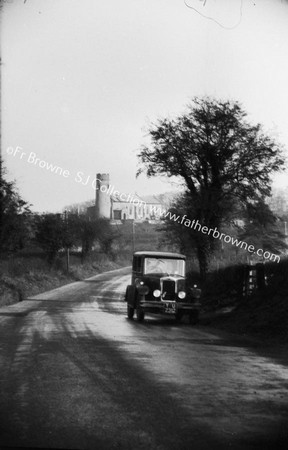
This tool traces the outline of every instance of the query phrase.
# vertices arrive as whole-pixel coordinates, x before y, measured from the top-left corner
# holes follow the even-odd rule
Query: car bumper
[[[148,301],[142,300],[144,301],[140,301],[140,306],[144,311],[149,312],[160,313],[175,314],[179,312],[184,313],[188,313],[192,311],[199,311],[201,306],[200,302],[188,303],[179,302],[173,301]]]

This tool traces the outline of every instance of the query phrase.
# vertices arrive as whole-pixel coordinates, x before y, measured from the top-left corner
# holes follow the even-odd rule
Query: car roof
[[[178,253],[169,252],[165,252],[147,251],[137,251],[136,253],[135,251],[133,256],[141,256],[154,257],[173,258],[186,259],[186,256],[182,254]]]

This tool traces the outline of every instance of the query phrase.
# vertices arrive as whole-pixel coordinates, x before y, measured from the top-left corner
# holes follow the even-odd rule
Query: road
[[[203,325],[176,324],[172,319],[147,317],[143,323],[128,320],[123,296],[130,277],[128,268],[106,273],[44,293],[12,306],[0,308],[1,367],[0,380],[0,441],[2,447],[85,449],[150,449],[154,450],[187,449],[269,449],[288,448],[288,358],[283,350],[268,349],[264,344],[224,333]]]

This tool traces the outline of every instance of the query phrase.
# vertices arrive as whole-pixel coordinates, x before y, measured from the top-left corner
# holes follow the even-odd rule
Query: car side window
[[[133,271],[138,272],[138,273],[141,272],[141,257],[134,257],[133,264]]]

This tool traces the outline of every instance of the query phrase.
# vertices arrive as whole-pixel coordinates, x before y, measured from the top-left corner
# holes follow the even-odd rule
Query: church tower
[[[97,174],[96,179],[96,218],[104,218],[111,219],[111,203],[109,191],[109,174]]]

